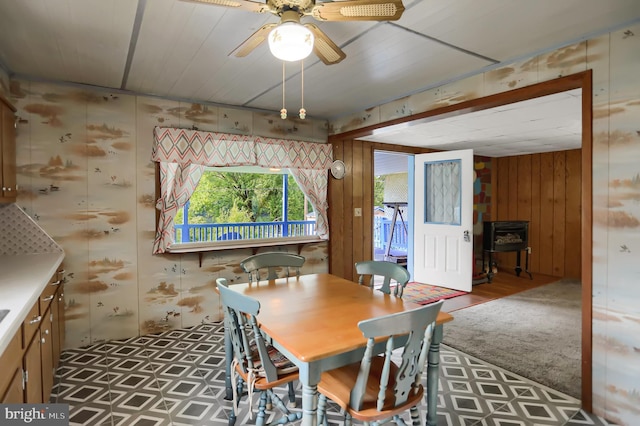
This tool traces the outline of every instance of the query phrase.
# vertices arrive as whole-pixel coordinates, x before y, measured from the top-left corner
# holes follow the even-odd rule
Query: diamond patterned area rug
[[[467,292],[441,287],[415,282],[408,282],[403,292],[403,298],[417,304],[424,305],[435,302],[442,299],[447,299],[466,294]]]

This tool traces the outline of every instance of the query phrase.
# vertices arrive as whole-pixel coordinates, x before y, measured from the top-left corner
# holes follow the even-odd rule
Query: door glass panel
[[[461,225],[461,160],[452,160],[450,161],[430,162],[425,164],[425,215],[424,222],[428,223],[454,225]]]

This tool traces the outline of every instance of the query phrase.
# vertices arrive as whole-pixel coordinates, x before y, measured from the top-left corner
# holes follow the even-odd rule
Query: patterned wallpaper
[[[637,260],[640,250],[640,92],[640,25],[636,24],[617,31],[519,61],[515,63],[466,78],[342,118],[330,124],[330,133],[336,134],[405,116],[549,80],[587,70],[593,70],[593,253],[593,274],[592,305],[593,319],[592,325],[593,347],[593,407],[595,413],[621,425],[636,425],[640,416],[640,284],[640,264]]]
[[[154,126],[192,128],[229,133],[243,133],[326,143],[326,122],[308,120],[298,124],[295,120],[282,121],[275,115],[103,91],[98,89],[12,79],[10,98],[18,110],[17,153],[18,205],[64,249],[68,283],[66,289],[67,348],[79,347],[102,341],[129,337],[198,324],[220,319],[219,299],[214,290],[215,278],[224,277],[233,282],[246,281],[238,263],[253,252],[249,249],[205,253],[200,268],[197,254],[151,255],[155,233],[155,165],[151,160]],[[327,243],[305,245],[301,254],[307,258],[302,273],[327,272]],[[297,251],[295,246],[284,246],[282,250]]]
[[[38,254],[62,252],[62,248],[46,234],[46,232],[31,218],[26,214],[15,204],[0,204],[0,234],[2,237],[0,240],[0,256],[11,255]]]

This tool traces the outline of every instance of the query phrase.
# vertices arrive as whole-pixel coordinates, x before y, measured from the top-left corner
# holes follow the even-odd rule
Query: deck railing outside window
[[[382,250],[386,249],[387,244],[390,232],[391,232],[391,220],[378,216],[374,218],[374,248]],[[403,223],[400,221],[396,221],[395,228],[391,242],[391,250],[406,252],[408,247],[408,236]]]
[[[174,225],[174,237],[176,242],[180,243],[214,241],[294,237],[315,235],[316,220],[307,220],[305,221],[232,223],[222,224],[190,224],[192,223]],[[374,248],[385,250],[391,229],[391,220],[381,217],[374,217]],[[395,226],[395,230],[391,242],[391,250],[407,251],[408,239],[403,223],[398,221]]]
[[[270,238],[279,238],[309,236],[314,236],[315,232],[316,220],[309,220],[307,221],[269,222],[257,222],[222,224],[190,224],[174,225],[175,241],[180,243],[214,241],[255,239]]]

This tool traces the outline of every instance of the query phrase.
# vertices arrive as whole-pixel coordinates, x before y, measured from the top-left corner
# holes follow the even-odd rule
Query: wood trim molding
[[[582,293],[582,388],[582,407],[592,413],[592,368],[592,353],[593,349],[592,342],[592,324],[593,320],[592,309],[593,300],[592,296],[593,290],[593,188],[592,182],[593,146],[593,89],[592,70],[588,70],[582,74],[581,86],[582,90],[582,172],[581,187],[582,201],[581,227],[582,233],[581,246],[582,259],[581,263]]]

